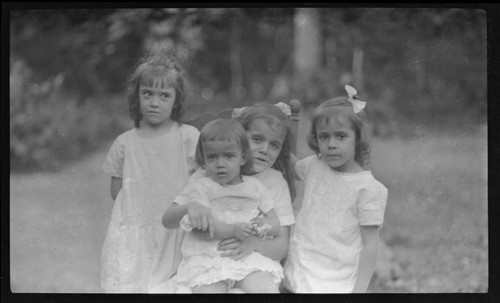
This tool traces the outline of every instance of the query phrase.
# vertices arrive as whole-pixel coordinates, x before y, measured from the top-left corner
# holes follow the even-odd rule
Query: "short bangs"
[[[160,68],[154,67],[145,69],[142,74],[140,78],[140,85],[148,87],[157,87],[161,89],[173,87],[176,88],[176,83],[177,77],[176,72],[171,70],[166,72]]]

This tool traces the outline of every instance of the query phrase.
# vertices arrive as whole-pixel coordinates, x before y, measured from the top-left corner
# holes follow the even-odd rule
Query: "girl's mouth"
[[[261,162],[259,163],[267,164],[268,161],[265,159],[260,158],[258,157],[254,157],[254,161]]]

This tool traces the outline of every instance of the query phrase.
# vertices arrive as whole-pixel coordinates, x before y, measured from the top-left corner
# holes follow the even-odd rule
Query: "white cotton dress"
[[[295,222],[289,189],[288,185],[282,173],[272,168],[270,168],[251,176],[257,179],[267,188],[274,203],[274,210],[280,222],[281,226],[292,226]],[[180,285],[177,281],[177,275],[174,275],[171,279],[155,287],[150,290],[151,293],[191,293],[191,289],[188,287]],[[181,205],[189,202],[189,194],[190,188],[188,185],[175,199],[176,203]],[[198,169],[190,178],[190,184],[203,177],[207,177],[206,171],[202,169]]]
[[[360,226],[377,225],[382,226],[387,199],[387,188],[381,183],[375,179],[370,171],[364,171],[357,173],[340,173],[333,170],[321,159],[316,156],[312,156],[296,162],[296,170],[299,176],[305,181],[304,200],[296,219],[295,229],[291,237],[288,258],[284,268],[286,284],[295,293],[350,293],[354,288],[362,245]]]
[[[279,263],[257,252],[253,252],[249,255],[239,260],[234,260],[228,257],[222,257],[217,249],[218,240],[208,241],[199,240],[190,230],[185,236],[182,246],[182,260],[178,268],[176,282],[182,286],[190,288],[222,281],[227,281],[230,285],[235,281],[243,280],[248,274],[258,270],[267,272],[271,274],[275,283],[279,283],[283,277],[282,267]],[[274,203],[268,191],[257,179],[247,176],[243,176],[243,182],[236,185],[221,185],[207,177],[202,177],[195,182],[190,184],[190,201],[195,201],[210,208],[215,218],[229,224],[249,222],[259,214],[259,208],[264,214],[274,208]],[[186,215],[181,222],[181,226],[187,230],[192,229]]]
[[[181,257],[180,246],[184,233],[181,229],[169,230],[162,226],[161,216],[187,183],[190,171],[194,169],[194,155],[199,133],[197,129],[188,125],[175,123],[167,133],[155,138],[144,138],[139,136],[135,128],[118,136],[111,148],[103,165],[103,170],[109,175],[122,178],[122,187],[115,201],[102,251],[101,285],[106,292],[115,292],[138,293],[147,292],[148,288],[168,280],[175,272]]]

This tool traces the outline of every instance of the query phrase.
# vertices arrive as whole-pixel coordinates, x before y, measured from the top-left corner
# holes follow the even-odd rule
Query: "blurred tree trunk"
[[[352,73],[353,73],[353,84],[355,88],[359,91],[363,91],[364,84],[363,81],[363,50],[359,47],[355,47],[353,51]]]
[[[294,78],[293,80],[295,92],[306,107],[312,102],[317,101],[315,97],[315,93],[314,79],[320,68],[322,43],[320,20],[320,13],[318,8],[297,8],[295,12],[294,23]]]
[[[232,26],[230,32],[230,57],[231,81],[231,92],[232,96],[238,100],[243,97],[244,93],[243,80],[242,70],[241,51],[241,41],[243,16],[239,10],[235,10],[233,17]]]

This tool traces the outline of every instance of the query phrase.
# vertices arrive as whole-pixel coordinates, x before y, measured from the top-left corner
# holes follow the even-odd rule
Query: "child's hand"
[[[210,210],[210,209],[196,202],[192,202],[187,204],[187,208],[188,212],[187,213],[192,224],[193,228],[198,229],[202,231],[208,231],[211,238],[214,234],[215,224],[214,219]]]
[[[252,227],[252,234],[258,236],[263,239],[268,238],[267,235],[271,230],[272,226],[263,216],[259,216],[257,217],[251,221]]]
[[[237,239],[242,240],[246,240],[244,239],[248,238],[251,234],[252,236],[253,228],[251,224],[244,223],[240,223],[238,224],[234,224],[234,235]]]
[[[220,256],[225,257],[229,257],[235,260],[239,260],[248,255],[254,251],[254,247],[252,243],[254,243],[251,238],[248,240],[242,241],[238,239],[234,238],[230,238],[220,241],[218,244],[217,250],[220,251]]]

